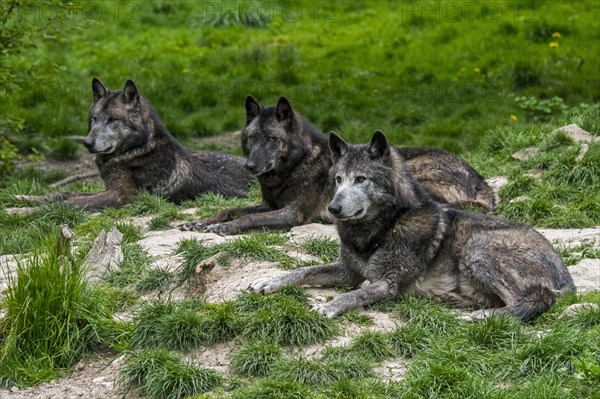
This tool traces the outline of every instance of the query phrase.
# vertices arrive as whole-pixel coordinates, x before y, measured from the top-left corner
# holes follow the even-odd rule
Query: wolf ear
[[[127,104],[135,105],[139,99],[139,93],[137,88],[134,82],[130,79],[128,79],[125,84],[123,91],[122,96],[123,101]]]
[[[280,98],[279,96],[278,102],[276,108],[276,115],[278,120],[281,121],[287,120],[291,118],[293,114],[293,110],[291,105],[289,101],[285,96],[281,96]]]
[[[389,157],[390,151],[388,142],[385,136],[382,131],[377,130],[373,134],[372,138],[368,146],[367,151],[371,159],[383,159],[385,162]]]
[[[256,100],[252,95],[248,95],[246,98],[245,102],[246,116],[246,125],[248,125],[253,119],[257,117],[260,112],[261,108],[261,107]]]
[[[93,101],[96,102],[105,95],[108,91],[108,90],[102,83],[98,78],[94,77],[92,80],[92,87]]]
[[[349,145],[338,135],[333,131],[329,135],[329,146],[330,150],[334,163],[335,163],[343,156],[348,152]]]

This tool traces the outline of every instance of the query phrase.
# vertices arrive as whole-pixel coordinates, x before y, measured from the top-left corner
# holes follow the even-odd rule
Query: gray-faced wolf
[[[319,219],[323,221],[332,221],[326,207],[333,193],[333,187],[328,180],[328,174],[332,161],[327,145],[327,137],[319,132],[307,119],[294,110],[285,97],[280,97],[276,106],[262,108],[252,96],[248,96],[245,103],[247,119],[242,135],[242,148],[247,157],[246,168],[257,176],[261,189],[263,203],[253,206],[226,210],[206,220],[181,224],[179,227],[185,230],[204,230],[222,235],[235,234],[254,229],[287,229]],[[394,150],[405,159],[407,166],[423,186],[436,200],[461,207],[470,204],[488,210],[494,207],[494,192],[479,174],[465,161],[443,150],[426,148],[399,148]]]
[[[330,265],[301,268],[279,278],[257,280],[248,289],[266,294],[276,291],[287,284],[306,285],[334,285],[345,284],[356,288],[367,279],[371,284],[344,294],[332,301],[314,306],[314,310],[331,317],[385,299],[393,299],[409,294],[452,304],[459,307],[482,308],[472,315],[482,317],[492,312],[499,313],[507,312],[524,321],[532,319],[548,308],[559,294],[574,290],[573,281],[561,259],[547,240],[530,227],[489,215],[464,211],[435,202],[416,180],[401,157],[390,148],[383,133],[376,131],[369,145],[349,145],[334,133],[330,134],[330,147],[334,162],[329,178],[335,183],[335,193],[328,207],[335,220],[341,243],[340,260]]]
[[[106,187],[104,192],[91,194],[70,192],[56,193],[49,196],[27,197],[27,200],[60,201],[68,205],[94,210],[112,206],[119,206],[132,202],[140,189],[144,189],[177,203],[194,197],[201,193],[208,192],[218,193],[228,197],[245,195],[254,178],[244,167],[243,158],[221,153],[190,151],[179,144],[170,134],[160,120],[149,101],[139,93],[133,81],[127,80],[122,91],[109,90],[95,77],[92,81],[93,103],[88,116],[89,133],[83,143],[90,152],[96,154],[96,163]]]

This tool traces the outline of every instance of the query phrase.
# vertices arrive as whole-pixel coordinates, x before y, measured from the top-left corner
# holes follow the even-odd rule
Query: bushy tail
[[[511,313],[517,318],[525,322],[532,320],[548,309],[554,302],[559,292],[557,291],[541,285],[532,285],[526,289],[522,296],[520,297],[511,309]]]

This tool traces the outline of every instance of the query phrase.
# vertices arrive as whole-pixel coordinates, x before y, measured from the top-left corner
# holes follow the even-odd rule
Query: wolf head
[[[147,100],[140,95],[136,86],[132,80],[127,80],[123,90],[115,91],[107,89],[98,78],[93,78],[92,83],[93,104],[89,112],[88,121],[89,133],[83,143],[88,150],[92,153],[108,155],[109,154],[119,154],[144,144],[148,139],[149,135],[153,128],[153,121],[151,117],[153,111]]]
[[[330,171],[330,177],[335,185],[335,194],[328,207],[329,212],[338,220],[352,220],[375,217],[390,208],[402,208],[415,207],[418,201],[413,188],[414,180],[408,171],[404,162],[390,147],[384,134],[380,131],[375,131],[369,145],[350,145],[334,132],[329,134],[329,145],[334,164]]]
[[[242,134],[242,149],[247,158],[245,166],[247,170],[256,175],[261,175],[273,171],[279,171],[285,169],[287,165],[293,164],[295,160],[303,156],[306,150],[308,137],[304,134],[303,129],[304,122],[302,117],[294,111],[290,103],[286,97],[280,97],[276,106],[272,107],[262,107],[250,94],[246,99],[245,105],[246,109],[246,125]]]

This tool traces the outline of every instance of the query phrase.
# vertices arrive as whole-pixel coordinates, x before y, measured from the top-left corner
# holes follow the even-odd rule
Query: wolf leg
[[[65,205],[82,208],[87,210],[94,211],[109,207],[119,207],[133,201],[136,196],[125,195],[114,190],[108,190],[100,193],[81,193],[82,195],[73,196],[63,201]]]
[[[273,210],[273,208],[265,203],[244,207],[233,208],[227,209],[213,216],[203,220],[178,224],[177,226],[180,230],[189,231],[195,231],[204,229],[207,226],[232,220],[236,217],[250,214],[261,213]]]
[[[335,317],[353,309],[360,308],[390,297],[390,284],[385,280],[380,280],[370,284],[366,287],[358,289],[342,295],[339,297],[329,302],[313,305],[311,309],[328,317]]]
[[[14,195],[13,198],[18,201],[29,202],[42,202],[47,203],[64,201],[75,196],[86,195],[92,195],[93,193],[64,192],[63,192],[57,192],[44,195]]]
[[[310,285],[321,286],[346,284],[352,287],[356,287],[365,280],[361,275],[349,269],[340,263],[334,263],[334,264],[306,267],[295,270],[285,275],[275,278],[265,278],[259,279],[249,285],[248,290],[255,292],[259,292],[263,294],[269,294],[278,290],[287,285]]]
[[[272,230],[283,229],[288,229],[303,222],[300,211],[288,207],[276,210],[260,213],[251,214],[229,222],[211,224],[206,227],[206,231],[222,235],[226,235],[237,234],[251,230],[262,229]]]

